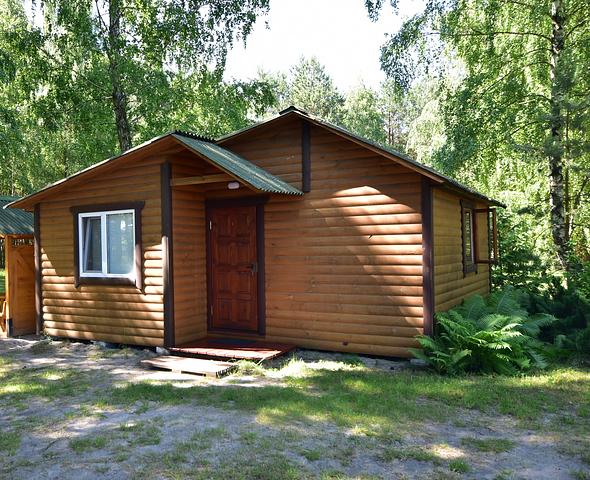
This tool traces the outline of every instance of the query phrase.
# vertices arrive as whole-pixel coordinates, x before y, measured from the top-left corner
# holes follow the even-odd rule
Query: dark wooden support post
[[[42,289],[42,270],[41,247],[40,215],[40,204],[36,204],[34,207],[34,253],[35,275],[35,298],[36,320],[36,331],[37,335],[41,334],[43,330],[43,312]]]
[[[256,242],[258,266],[257,286],[258,321],[258,333],[261,335],[265,335],[266,331],[266,302],[265,265],[265,242],[264,235],[265,231],[264,216],[264,203],[256,205]]]
[[[175,345],[174,306],[173,258],[172,219],[173,214],[172,209],[171,166],[170,162],[166,162],[161,165],[161,219],[162,241],[163,284],[164,310],[164,347],[171,347]]]
[[[302,190],[305,194],[311,191],[311,172],[310,137],[310,126],[308,122],[302,119]]]
[[[434,256],[433,213],[433,202],[432,187],[429,180],[423,176],[421,187],[422,227],[423,267],[423,312],[424,322],[423,327],[425,335],[432,335],[434,331],[434,312],[435,308],[434,289]]]

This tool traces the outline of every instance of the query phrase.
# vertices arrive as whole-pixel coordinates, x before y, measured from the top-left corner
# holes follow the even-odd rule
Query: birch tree
[[[556,256],[562,269],[569,270],[572,262],[572,239],[587,202],[590,184],[588,129],[590,102],[590,1],[583,0],[428,0],[424,11],[405,21],[400,30],[389,37],[381,51],[382,68],[400,87],[407,89],[417,74],[435,69],[445,55],[457,55],[466,69],[461,84],[449,97],[445,110],[447,142],[439,158],[452,171],[468,165],[472,170],[493,171],[501,157],[531,163],[547,177],[547,214]],[[378,15],[384,0],[365,0],[369,14],[374,20]],[[391,0],[396,9],[399,1]]]
[[[257,17],[268,12],[268,0],[79,0],[45,0],[38,5],[38,14],[44,19],[38,31],[44,38],[44,47],[56,63],[68,56],[68,48],[83,49],[86,55],[74,66],[83,76],[88,63],[101,64],[106,74],[107,84],[89,84],[87,88],[100,88],[108,95],[113,114],[120,151],[128,150],[133,144],[134,126],[137,121],[134,117],[134,106],[150,101],[149,90],[179,71],[190,73],[210,68],[223,71],[228,50],[236,40],[245,40],[251,31]]]

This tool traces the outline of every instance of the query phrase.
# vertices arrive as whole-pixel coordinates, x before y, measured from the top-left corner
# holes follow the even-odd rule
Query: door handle
[[[256,262],[250,264],[250,269],[253,275],[258,272],[258,263]]]

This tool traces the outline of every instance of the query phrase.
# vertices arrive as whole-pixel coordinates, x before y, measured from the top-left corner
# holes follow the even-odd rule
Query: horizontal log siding
[[[301,198],[273,196],[265,207],[266,291],[266,340],[289,343],[310,348],[407,357],[407,348],[416,346],[414,336],[422,332],[423,321],[422,296],[422,235],[420,205],[421,176],[355,144],[317,127],[311,127],[312,190]],[[297,186],[301,178],[301,123],[295,122],[280,133],[268,132],[253,139],[235,141],[225,145],[249,160]]]
[[[180,187],[172,189],[173,229],[173,243],[174,261],[173,265],[174,289],[175,341],[179,345],[205,337],[207,333],[206,309],[207,304],[206,265],[205,223],[204,195],[200,187]],[[174,160],[172,166],[173,178],[202,175],[204,166],[201,160],[184,156]]]
[[[137,162],[111,171],[108,175],[95,177],[79,185],[71,187],[41,204],[41,254],[43,311],[45,332],[53,336],[141,345],[158,346],[163,344],[163,312],[160,193],[160,161],[143,159],[140,166]],[[103,204],[144,200],[145,206],[142,212],[142,232],[144,291],[140,292],[135,287],[117,286],[83,285],[76,288],[74,282],[74,242],[73,219],[70,207],[91,204]]]
[[[237,140],[224,145],[272,174],[300,189],[302,188],[302,124],[300,119],[294,119],[282,124],[276,128],[266,128],[257,133],[243,137]]]
[[[477,272],[463,274],[462,252],[461,198],[454,194],[435,188],[433,192],[434,234],[435,310],[440,311],[448,310],[473,294],[487,294],[489,290],[489,265],[477,264]],[[478,214],[477,239],[480,257],[487,258],[487,226],[484,215]],[[477,204],[476,208],[484,208],[483,204]]]

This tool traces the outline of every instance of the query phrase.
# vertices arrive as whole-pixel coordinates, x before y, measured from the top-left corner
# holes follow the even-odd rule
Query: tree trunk
[[[551,140],[548,151],[549,169],[550,215],[552,237],[561,268],[567,271],[569,267],[569,246],[568,229],[566,216],[565,185],[563,168],[563,106],[564,94],[560,76],[560,68],[561,56],[564,46],[564,20],[562,0],[553,0],[551,6],[551,17],[552,21],[550,71],[551,84],[550,105],[550,130]]]
[[[109,29],[108,33],[109,37],[109,72],[112,89],[112,100],[115,117],[118,139],[121,152],[125,152],[132,147],[131,132],[127,111],[127,97],[122,86],[121,73],[121,33],[120,29],[121,15],[120,0],[109,0]]]

